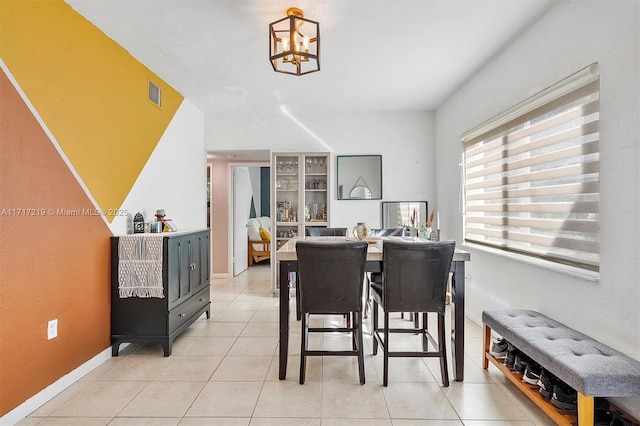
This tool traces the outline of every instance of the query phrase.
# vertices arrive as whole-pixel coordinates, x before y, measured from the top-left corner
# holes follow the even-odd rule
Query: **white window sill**
[[[579,268],[567,265],[560,264],[536,258],[515,253],[508,252],[472,243],[467,243],[462,245],[462,248],[471,249],[481,251],[531,265],[585,280],[595,282],[599,281],[600,277],[600,273]]]

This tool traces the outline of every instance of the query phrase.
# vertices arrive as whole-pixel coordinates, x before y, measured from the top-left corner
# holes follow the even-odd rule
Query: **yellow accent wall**
[[[0,55],[7,66],[52,133],[100,208],[106,211],[119,208],[182,101],[183,97],[111,39],[61,0],[1,0],[0,5]],[[162,88],[162,104],[160,108],[148,101],[148,83],[149,79]]]

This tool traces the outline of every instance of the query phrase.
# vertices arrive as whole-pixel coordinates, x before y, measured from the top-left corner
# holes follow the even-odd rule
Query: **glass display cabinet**
[[[272,251],[276,251],[291,238],[298,235],[304,235],[307,227],[327,227],[329,222],[329,208],[330,198],[328,194],[330,182],[330,154],[325,152],[315,153],[305,153],[287,152],[285,153],[273,153],[271,166],[272,176],[272,204],[271,208],[272,234]],[[274,290],[277,290],[277,277],[274,271]],[[275,271],[276,260],[272,260],[272,267]]]

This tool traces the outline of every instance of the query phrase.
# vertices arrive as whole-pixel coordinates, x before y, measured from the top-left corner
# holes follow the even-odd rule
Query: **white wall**
[[[639,209],[639,170],[640,66],[640,13],[638,0],[567,0],[559,3],[481,70],[436,112],[437,193],[442,215],[446,224],[442,228],[443,237],[462,241],[462,217],[458,209],[460,178],[460,134],[593,62],[599,62],[601,75],[600,149],[601,153],[601,274],[599,282],[592,282],[471,248],[471,260],[467,267],[467,315],[479,323],[483,309],[524,308],[537,310],[636,358],[640,359]]]
[[[130,217],[122,216],[115,218],[110,227],[114,235],[122,235],[127,233],[130,227],[131,216],[141,212],[146,222],[155,220],[156,209],[165,209],[166,214],[180,230],[186,230],[206,228],[206,154],[204,150],[204,114],[191,103],[185,99],[174,116],[120,208],[129,211]]]
[[[259,124],[248,125],[245,117],[229,117],[206,129],[206,149],[210,151],[234,149],[266,149],[276,152],[296,151],[305,152],[319,151],[332,153],[330,194],[331,198],[330,209],[331,226],[352,228],[358,222],[364,221],[372,227],[380,227],[381,201],[336,200],[336,155],[371,154],[381,154],[383,171],[383,200],[394,201],[428,201],[430,208],[434,205],[435,196],[434,131],[434,113],[425,111],[352,113],[329,113],[319,116],[308,117],[290,114],[285,110],[274,115],[269,130],[265,131]]]

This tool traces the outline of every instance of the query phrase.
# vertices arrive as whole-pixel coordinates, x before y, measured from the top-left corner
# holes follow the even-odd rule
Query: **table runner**
[[[163,234],[133,234],[119,237],[118,251],[119,255],[118,274],[119,298],[135,297],[146,298],[152,297],[164,298],[162,278],[163,248]]]

